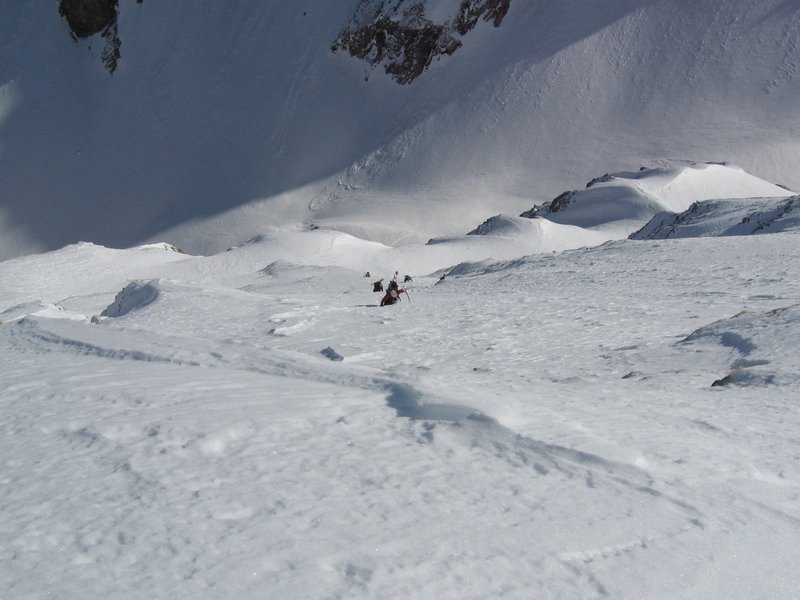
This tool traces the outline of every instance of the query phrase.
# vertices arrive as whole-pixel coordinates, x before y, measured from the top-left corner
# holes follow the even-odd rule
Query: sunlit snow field
[[[340,234],[318,231],[260,240],[214,257],[190,257],[160,246],[118,251],[83,243],[52,253],[0,262],[0,458],[0,584],[5,598],[795,598],[800,584],[800,364],[796,343],[800,318],[800,239],[795,232],[751,237],[611,242],[595,248],[460,265],[440,272],[420,254],[401,304],[380,308],[371,282],[393,276],[392,260],[408,260],[407,249],[372,251]],[[318,254],[291,263],[281,253],[291,242]],[[139,281],[137,294],[114,297],[132,281]]]

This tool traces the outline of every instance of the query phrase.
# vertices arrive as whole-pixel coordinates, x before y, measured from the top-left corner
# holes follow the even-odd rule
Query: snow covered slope
[[[708,201],[696,203],[680,214],[664,213],[657,215],[640,230],[632,235],[630,239],[664,239],[668,238],[752,234],[800,230],[800,197],[794,196],[786,199],[753,199]]]
[[[269,235],[213,257],[194,257],[160,246],[115,251],[84,243],[0,264],[0,481],[4,482],[0,514],[0,595],[4,598],[220,598],[512,599],[619,598],[730,600],[795,597],[800,586],[800,461],[798,455],[800,376],[800,250],[796,234],[611,242],[595,248],[496,261],[461,263],[443,278],[416,276],[401,304],[380,309],[364,270],[383,278],[406,251],[447,249],[448,241],[412,249],[387,247],[330,231]],[[519,239],[513,228],[547,223],[546,219],[499,220],[468,239],[477,244]]]
[[[634,232],[658,213],[682,213],[694,203],[714,199],[731,199],[761,197],[768,198],[785,198],[793,192],[755,177],[736,167],[716,164],[694,164],[666,163],[659,167],[604,175],[589,182],[584,190],[565,192],[550,202],[525,212],[520,216],[527,217],[540,216],[556,223],[572,225],[606,233],[610,239],[623,238]]]
[[[193,253],[214,253],[260,234],[314,224],[393,245],[463,234],[497,213],[516,214],[597,173],[612,172],[664,158],[730,161],[767,180],[800,189],[798,126],[800,12],[787,0],[734,0],[720,4],[687,0],[511,1],[499,26],[480,17],[453,54],[443,54],[408,85],[400,85],[380,68],[330,48],[363,3],[358,0],[319,3],[248,0],[232,3],[120,2],[117,28],[120,58],[112,76],[103,65],[104,38],[73,39],[54,2],[25,1],[0,5],[0,259],[59,247],[82,239],[115,247],[167,240]],[[458,2],[426,1],[424,18],[440,24],[454,18]]]

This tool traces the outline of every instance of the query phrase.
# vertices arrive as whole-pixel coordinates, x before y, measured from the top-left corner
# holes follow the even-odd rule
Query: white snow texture
[[[73,40],[54,3],[23,0],[0,8],[0,599],[536,599],[759,600],[800,598],[800,242],[799,195],[800,10],[794,0],[611,0],[512,1],[499,29],[482,19],[459,48],[405,86],[330,45],[362,1],[119,2],[120,63],[112,75],[102,68],[103,37]],[[406,293],[384,308],[372,285],[396,279]],[[428,19],[447,20],[461,2],[434,0],[425,3]]]

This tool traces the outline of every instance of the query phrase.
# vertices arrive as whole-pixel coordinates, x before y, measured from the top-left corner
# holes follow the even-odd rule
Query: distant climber
[[[369,271],[368,271],[362,276],[365,278],[370,278],[371,276],[371,275]]]
[[[373,292],[375,293],[384,291],[383,283],[383,279],[374,282],[373,285]]]
[[[404,283],[412,282],[413,280],[411,276],[407,274],[404,277]]]

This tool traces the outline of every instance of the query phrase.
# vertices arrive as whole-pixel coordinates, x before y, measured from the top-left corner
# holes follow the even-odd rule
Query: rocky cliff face
[[[409,0],[362,0],[351,20],[332,45],[332,52],[344,51],[374,66],[383,65],[385,72],[400,84],[408,84],[423,73],[438,56],[451,55],[462,46],[460,38],[472,30],[481,18],[499,27],[509,8],[511,0],[462,0],[453,18],[439,24],[427,16],[425,2]]]

